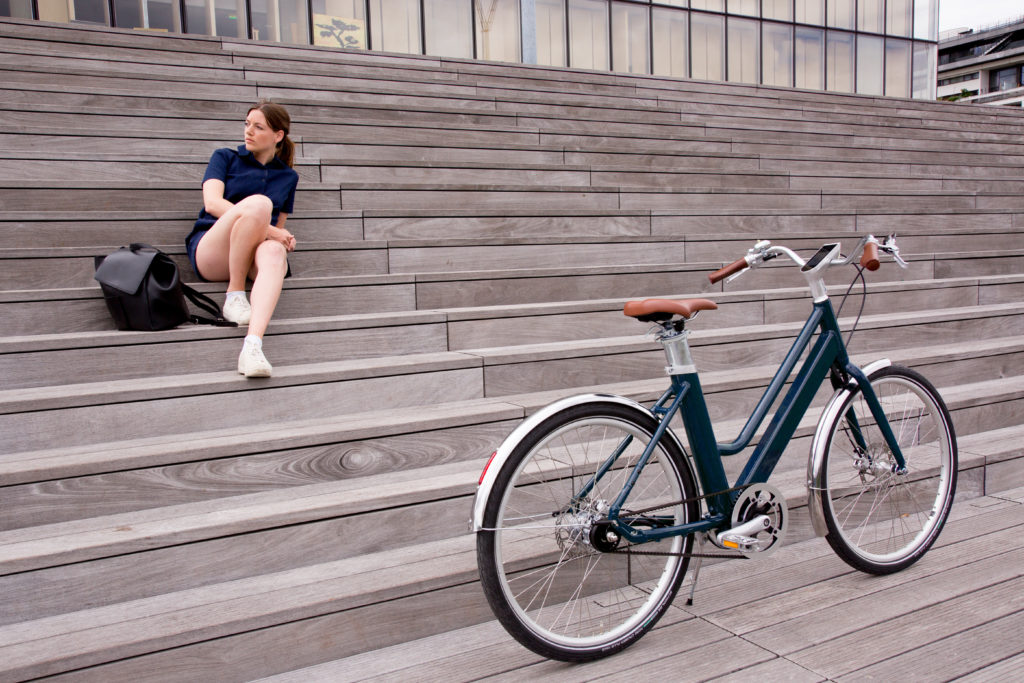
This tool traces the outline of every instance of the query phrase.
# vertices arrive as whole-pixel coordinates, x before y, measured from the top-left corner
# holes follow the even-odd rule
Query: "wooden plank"
[[[962,683],[999,683],[1010,680],[1019,675],[1024,668],[1024,654],[1019,654],[991,664],[971,673],[957,678]]]
[[[776,591],[769,602],[758,595],[734,601],[725,609],[708,614],[707,618],[737,634],[759,632],[751,637],[753,642],[772,647],[773,651],[784,652],[772,638],[792,639],[796,643],[810,642],[803,639],[827,638],[828,628],[819,629],[818,621],[812,626],[801,619],[806,615],[832,609],[831,620],[842,614],[848,600],[886,591],[918,579],[930,579],[932,575],[962,568],[965,564],[981,561],[1006,552],[1005,546],[999,543],[1012,539],[1024,522],[1024,511],[1011,508],[997,513],[982,513],[964,520],[950,519],[939,540],[939,545],[932,548],[923,560],[900,573],[870,579],[841,565],[842,572],[823,571],[817,564],[806,563],[798,569],[761,572],[765,582]],[[1003,531],[994,538],[995,543],[978,540],[977,533],[990,532],[984,538],[988,539],[997,528]],[[784,592],[776,589],[787,586]]]
[[[855,672],[857,676],[866,675],[875,663],[880,662],[891,672],[901,671],[899,663],[910,660],[899,655],[928,652],[932,663],[936,660],[934,644],[950,637],[968,633],[977,627],[991,622],[998,624],[1002,617],[1012,616],[1014,625],[1020,621],[1024,602],[1024,576],[1013,579],[951,599],[943,600],[923,609],[904,612],[885,621],[791,654],[788,658],[833,680]],[[943,673],[955,673],[967,658],[948,657],[949,648],[939,646],[946,655],[941,660]],[[1008,633],[1017,649],[1003,656],[1015,655],[1020,652],[1019,625]],[[996,640],[992,645],[991,654],[999,653]],[[925,667],[925,659],[915,658],[915,662]],[[886,664],[886,659],[899,658],[893,664]],[[987,639],[979,639],[977,643],[986,643]],[[920,668],[915,673],[923,675]]]
[[[688,619],[664,626],[660,625],[627,650],[615,656],[587,663],[571,664],[542,659],[534,655],[532,664],[523,667],[524,656],[513,657],[507,666],[501,659],[492,660],[484,651],[464,666],[468,680],[485,676],[494,681],[546,681],[568,683],[610,679],[621,680],[621,675],[641,670],[646,674],[664,673],[675,663],[685,659],[689,664],[669,674],[663,680],[699,680],[699,676],[685,678],[692,666],[696,666],[706,653],[728,647],[733,643],[726,632],[698,619]],[[707,670],[701,670],[699,674],[709,677]]]
[[[185,504],[344,479],[350,479],[464,461],[473,461],[472,472],[483,467],[478,460],[487,456],[516,427],[516,421],[497,422],[371,439],[319,443],[306,448],[279,450],[257,435],[250,436],[249,453],[236,457],[209,460],[198,439],[192,451],[183,446],[179,457],[196,461],[119,472],[117,460],[105,460],[97,453],[94,468],[116,470],[96,475],[5,487],[0,515],[0,531],[44,525],[160,507]]]
[[[304,632],[299,641],[268,629],[251,636],[248,632],[282,623],[285,630],[306,629],[310,620],[321,617],[351,619],[355,608],[381,603],[384,610],[403,607],[398,596],[426,594],[436,615],[445,596],[437,587],[471,585],[476,572],[471,536],[449,541],[368,556],[247,579],[107,607],[0,628],[0,661],[6,665],[5,674],[12,677],[37,676],[129,658],[120,664],[150,673],[126,676],[135,681],[162,669],[133,656],[162,651],[208,640],[202,648],[220,650],[230,643],[216,639],[238,633],[242,642],[251,643],[265,636],[286,665],[295,661],[286,654],[289,649],[305,657],[328,649]],[[260,657],[245,663],[235,660],[238,675],[250,677],[267,665]],[[192,659],[217,667],[216,657]],[[448,599],[448,609],[470,605]],[[393,630],[394,616],[378,624]],[[241,649],[222,653],[230,658],[243,654]],[[190,657],[190,653],[171,652],[170,658]],[[372,631],[377,623],[371,620],[363,626]],[[430,628],[430,619],[423,619],[423,627]],[[358,637],[359,644],[365,649],[367,642]],[[475,603],[482,608],[482,596]]]
[[[763,663],[747,667],[741,670],[715,679],[717,683],[762,683],[766,681],[787,681],[791,683],[817,683],[825,680],[819,675],[783,658],[776,658]]]
[[[935,566],[932,554],[945,561],[949,555],[937,549],[929,553],[926,560],[900,574],[899,580],[882,582],[868,581],[863,576],[853,575],[842,581],[833,581],[817,590],[803,590],[802,597],[821,602],[811,602],[802,610],[792,608],[797,595],[788,595],[778,606],[780,615],[787,616],[783,622],[777,616],[774,624],[745,634],[749,640],[780,654],[786,655],[825,643],[898,618],[907,614],[923,612],[951,599],[976,594],[999,582],[1016,578],[1021,574],[1019,569],[1006,567],[1007,563],[1019,563],[1024,557],[1024,552],[1016,551],[987,558],[978,550],[981,559],[959,566]],[[987,536],[996,547],[1005,547],[1010,537],[1021,534],[1019,527],[1004,533]],[[970,543],[955,550],[972,559]]]
[[[979,626],[932,643],[915,648],[892,658],[861,669],[838,680],[893,679],[913,676],[932,680],[945,679],[952,680],[963,674],[972,673],[977,667],[999,663],[1006,659],[1019,657],[1024,648],[1020,633],[1024,625],[1024,614],[1020,611],[998,619],[1002,609],[997,609]],[[1014,602],[1020,610],[1021,584],[1017,583],[1012,589],[1005,592],[1003,599]],[[941,635],[945,623],[933,624]],[[956,653],[960,655],[951,657],[949,653]],[[1014,676],[1021,674],[1019,668]]]

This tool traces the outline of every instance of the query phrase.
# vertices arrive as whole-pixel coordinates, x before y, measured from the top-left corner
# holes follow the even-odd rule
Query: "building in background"
[[[977,103],[1024,107],[1024,15],[997,26],[987,27],[980,30],[961,29],[945,32],[940,38],[938,49],[938,79],[937,96],[942,99],[951,99]]]
[[[83,22],[125,28],[179,32],[345,48],[522,63],[889,96],[934,99],[938,32],[937,0],[0,0],[0,15],[56,22]]]

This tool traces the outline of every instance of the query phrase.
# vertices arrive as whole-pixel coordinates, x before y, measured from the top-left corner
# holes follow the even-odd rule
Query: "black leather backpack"
[[[237,327],[236,323],[225,320],[219,306],[212,299],[181,282],[177,266],[167,254],[147,244],[133,243],[128,247],[122,247],[108,256],[95,258],[96,271],[94,277],[100,284],[108,308],[119,330],[134,330],[155,331],[173,328],[185,322]],[[213,316],[208,318],[190,314],[185,297],[196,306]]]

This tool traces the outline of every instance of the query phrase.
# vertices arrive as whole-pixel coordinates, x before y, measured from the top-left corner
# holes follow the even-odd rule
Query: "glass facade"
[[[900,97],[935,98],[935,84],[938,0],[0,0],[0,16],[255,39],[283,43],[531,64]]]

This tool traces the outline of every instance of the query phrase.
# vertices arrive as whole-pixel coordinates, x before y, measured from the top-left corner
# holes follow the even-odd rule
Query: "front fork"
[[[896,463],[895,474],[906,474],[907,470],[904,457],[886,416],[867,376],[856,366],[850,364],[840,371],[838,365],[834,365],[831,372],[831,382],[834,389],[851,386],[854,381],[858,385]],[[846,413],[845,418],[850,428],[850,433],[858,450],[865,461],[865,469],[869,470],[875,465],[866,439],[855,412],[852,406]]]

